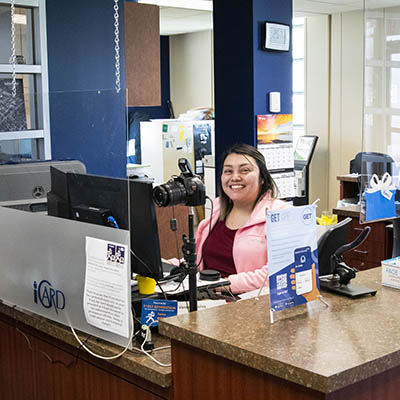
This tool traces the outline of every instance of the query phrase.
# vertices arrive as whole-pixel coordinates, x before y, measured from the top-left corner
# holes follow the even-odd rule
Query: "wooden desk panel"
[[[132,400],[169,400],[173,398],[172,388],[162,388],[135,375],[102,360],[96,359],[89,355],[85,351],[65,344],[0,313],[0,398],[6,400],[113,400],[117,399]]]
[[[204,399],[235,400],[249,399],[256,400],[397,400],[400,389],[400,366],[386,372],[331,393],[325,394],[284,380],[225,359],[176,341],[172,341],[173,372],[175,392],[175,400],[200,400]]]

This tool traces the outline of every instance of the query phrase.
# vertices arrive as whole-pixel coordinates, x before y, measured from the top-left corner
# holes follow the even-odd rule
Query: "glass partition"
[[[364,123],[363,150],[383,153],[391,155],[395,161],[400,161],[400,35],[400,7],[397,2],[388,1],[378,2],[374,0],[365,0],[365,66],[364,83]]]
[[[360,222],[365,222],[392,218],[400,215],[399,177],[400,147],[400,8],[397,1],[388,1],[364,0],[365,19],[364,30],[364,95],[363,154],[358,154],[359,169],[361,173],[359,178],[361,207]]]
[[[0,270],[4,278],[0,284],[0,299],[84,332],[126,346],[132,331],[131,306],[131,210],[137,201],[130,183],[126,178],[127,117],[126,96],[125,91],[100,90],[64,92],[34,93],[25,88],[6,106],[3,119],[20,125],[0,130],[0,211],[2,222],[0,229]],[[32,114],[38,115],[28,99],[40,99],[35,103],[38,108],[43,97],[49,100],[51,134],[47,143],[42,132],[38,129],[40,122],[33,123]],[[52,160],[42,160],[40,149],[45,146],[51,147]]]

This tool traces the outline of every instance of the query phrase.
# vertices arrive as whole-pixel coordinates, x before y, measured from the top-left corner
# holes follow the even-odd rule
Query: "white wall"
[[[212,31],[204,31],[200,32],[170,36],[170,76],[171,98],[175,114],[177,116],[191,108],[203,106],[208,107],[214,107],[213,90],[213,66],[212,62],[213,46],[213,36]]]
[[[332,16],[332,43],[331,52],[332,56],[331,79],[331,104],[330,127],[330,152],[329,185],[330,208],[335,207],[339,196],[339,183],[336,179],[337,175],[349,173],[349,163],[362,148],[363,128],[363,97],[364,93],[363,74],[364,69],[363,56],[363,36],[364,28],[362,11],[355,11]]]
[[[321,199],[318,205],[319,215],[321,211],[328,209],[328,181],[327,177],[329,169],[328,157],[329,151],[329,85],[330,61],[329,44],[330,16],[319,16],[306,19],[306,49],[305,60],[306,64],[305,68],[306,72],[306,105],[305,126],[306,134],[311,135],[315,135],[319,137],[312,161],[310,172],[310,191],[309,200],[312,202],[319,197]]]
[[[307,31],[306,64],[306,133],[319,136],[318,142],[310,173],[310,201],[320,197],[319,214],[322,210],[335,208],[339,197],[339,183],[336,179],[337,175],[349,173],[349,163],[356,153],[362,150],[363,92],[363,11],[357,11],[327,16],[322,16],[307,18],[306,27]]]

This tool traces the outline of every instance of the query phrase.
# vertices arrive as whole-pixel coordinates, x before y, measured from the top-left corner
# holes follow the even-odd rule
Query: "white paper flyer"
[[[109,331],[127,338],[129,337],[130,304],[128,304],[128,289],[130,288],[129,263],[129,251],[127,245],[110,242],[103,240],[90,237],[86,237],[86,268],[84,294],[84,311],[87,322],[92,325],[104,330]]]

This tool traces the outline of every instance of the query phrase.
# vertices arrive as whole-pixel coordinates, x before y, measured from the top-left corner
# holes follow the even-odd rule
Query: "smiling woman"
[[[245,292],[260,288],[267,272],[267,256],[266,219],[265,215],[266,209],[271,210],[286,208],[288,204],[275,198],[276,192],[275,184],[266,167],[263,155],[255,148],[246,144],[238,144],[228,150],[223,158],[223,166],[220,185],[220,197],[215,200],[213,213],[211,217],[201,222],[197,231],[197,261],[200,270],[212,268],[221,272],[222,276],[227,277],[231,283],[231,290],[235,293]]]

